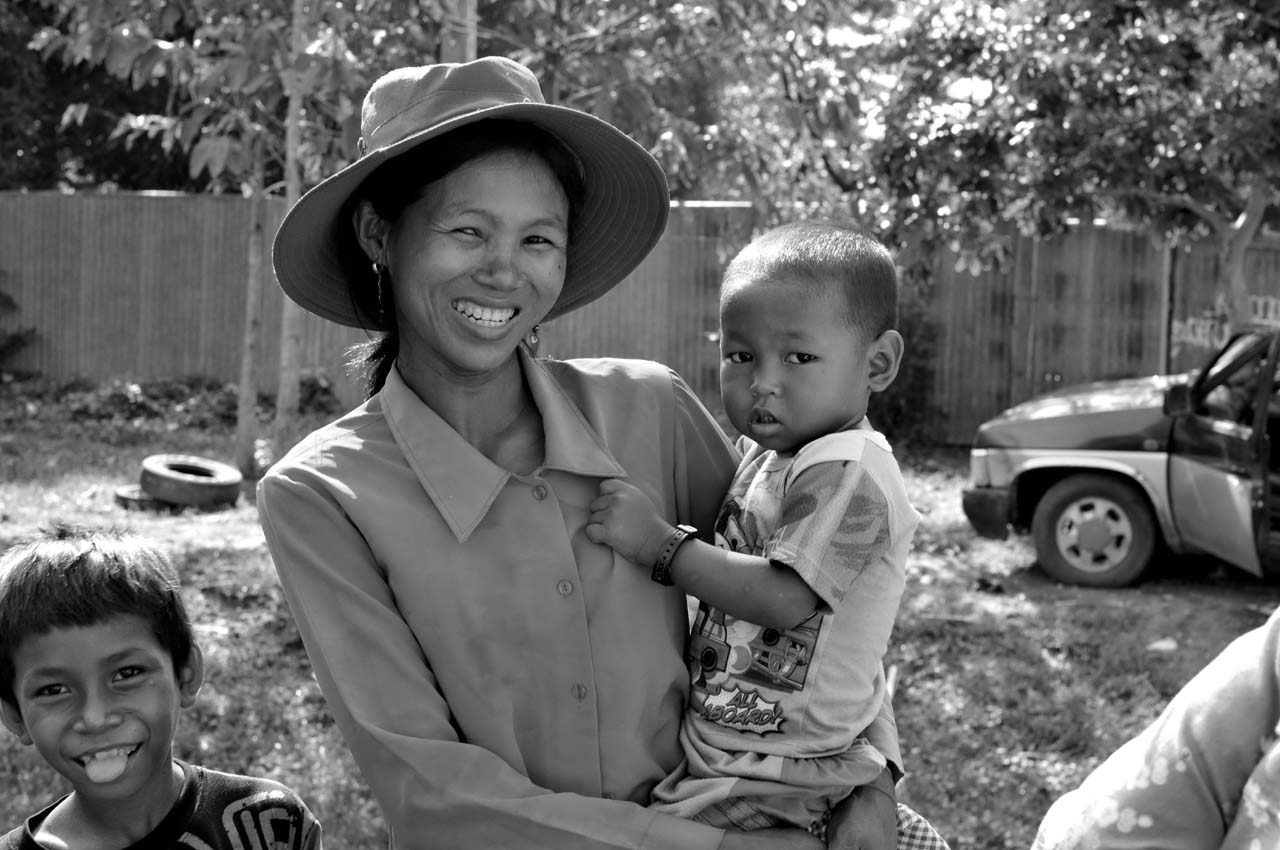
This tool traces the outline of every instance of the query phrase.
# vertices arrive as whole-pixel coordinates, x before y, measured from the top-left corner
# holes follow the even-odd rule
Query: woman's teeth
[[[493,308],[469,302],[453,302],[452,306],[454,310],[474,321],[491,326],[500,326],[510,321],[517,312],[515,308]]]

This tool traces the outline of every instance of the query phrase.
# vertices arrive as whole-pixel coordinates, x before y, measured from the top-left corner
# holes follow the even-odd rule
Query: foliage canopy
[[[1272,211],[1280,181],[1280,10],[1267,0],[937,0],[921,4],[892,0],[725,0],[679,3],[640,0],[477,0],[477,52],[506,54],[534,68],[550,101],[585,109],[618,124],[648,147],[665,167],[675,198],[751,199],[761,224],[813,213],[848,215],[925,259],[931,246],[947,243],[975,266],[1001,261],[1012,229],[1047,235],[1099,215],[1168,236],[1186,233],[1216,237],[1222,247],[1224,286],[1234,286],[1232,264]],[[303,53],[291,59],[288,4],[281,0],[192,0],[183,4],[129,0],[43,0],[55,19],[31,43],[45,56],[103,70],[135,87],[141,100],[114,130],[118,138],[159,140],[161,153],[185,150],[192,175],[204,175],[214,189],[234,189],[261,157],[270,183],[279,177],[284,102],[291,85],[303,93],[302,158],[306,182],[313,182],[353,155],[361,96],[371,80],[392,66],[436,61],[448,10],[440,0],[356,0],[308,7]]]

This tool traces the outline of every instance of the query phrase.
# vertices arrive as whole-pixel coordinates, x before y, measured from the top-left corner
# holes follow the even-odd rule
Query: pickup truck
[[[1280,402],[1275,385],[1280,329],[1260,329],[1236,334],[1200,368],[1184,373],[1086,384],[1042,395],[1006,410],[978,427],[971,449],[969,481],[962,495],[963,510],[978,535],[1004,540],[1011,531],[1030,534],[1039,564],[1049,575],[1068,584],[1115,587],[1136,583],[1163,552],[1206,554],[1262,578],[1280,569],[1267,558],[1269,550],[1280,555],[1280,519],[1274,513],[1280,479],[1280,458],[1272,459],[1271,446],[1280,436]]]

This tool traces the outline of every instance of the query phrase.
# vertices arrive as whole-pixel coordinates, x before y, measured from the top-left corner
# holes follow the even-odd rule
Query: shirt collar
[[[395,368],[391,370],[379,395],[388,425],[408,464],[456,538],[463,543],[483,519],[512,474],[493,463],[470,444],[412,391]],[[625,472],[546,365],[532,357],[521,346],[518,356],[536,405],[542,417],[545,440],[545,462],[535,474],[551,469],[593,477],[626,477]]]

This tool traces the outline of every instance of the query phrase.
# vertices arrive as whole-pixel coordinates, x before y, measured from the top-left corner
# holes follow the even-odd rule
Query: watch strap
[[[671,574],[673,558],[680,547],[689,537],[697,535],[697,529],[688,525],[682,524],[676,526],[668,536],[654,561],[651,574],[652,580],[664,586],[670,586],[675,583]]]

